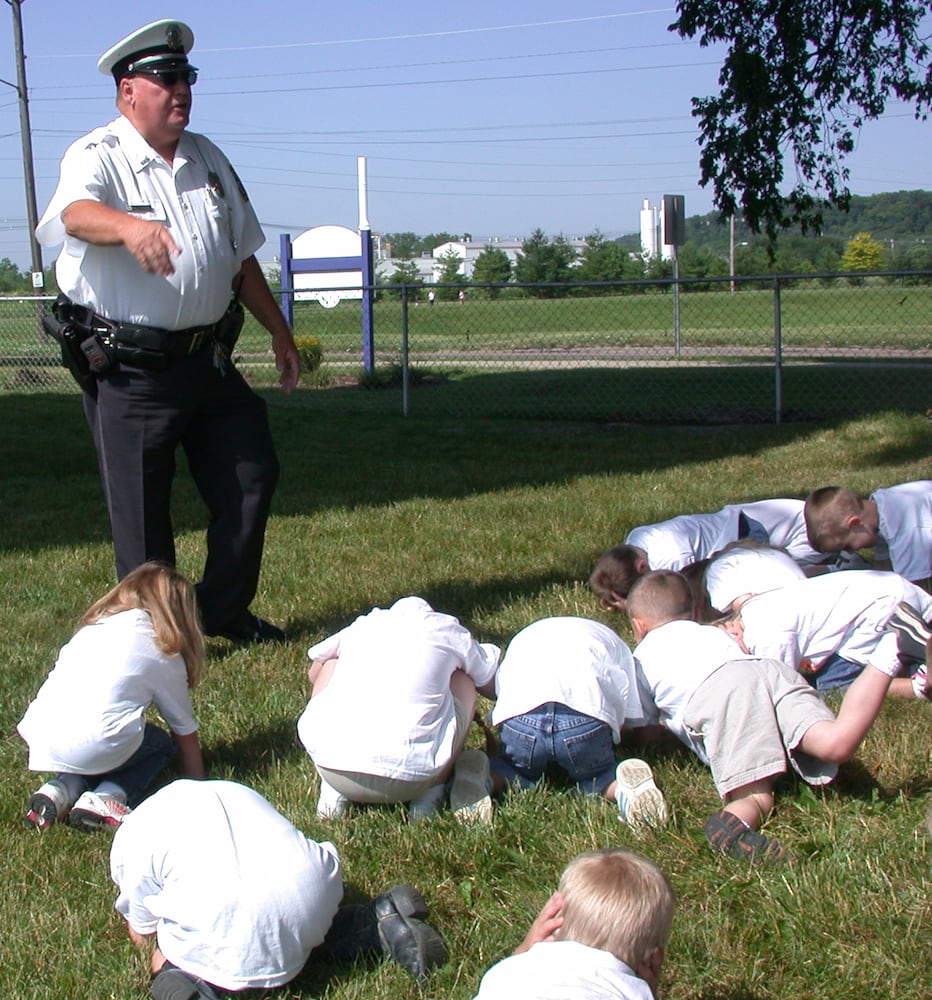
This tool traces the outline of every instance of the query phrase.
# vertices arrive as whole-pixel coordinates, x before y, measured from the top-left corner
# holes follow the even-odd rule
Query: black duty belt
[[[192,355],[213,341],[220,323],[173,330],[136,324],[119,323],[101,316],[88,308],[69,302],[63,311],[71,314],[66,317],[86,328],[95,331],[115,344],[128,344],[146,351],[153,351],[176,356]]]

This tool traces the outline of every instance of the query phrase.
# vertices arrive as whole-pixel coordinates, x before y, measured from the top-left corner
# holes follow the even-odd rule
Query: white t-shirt
[[[672,733],[697,754],[704,763],[709,764],[704,745],[692,739],[684,723],[683,714],[690,699],[700,685],[726,662],[750,659],[733,637],[718,627],[699,624],[693,621],[672,621],[650,631],[635,648],[634,657],[654,700],[658,717]]]
[[[35,232],[43,246],[64,244],[55,268],[59,289],[74,301],[112,320],[176,330],[215,322],[226,311],[232,292],[232,282],[243,261],[262,245],[264,237],[246,194],[223,153],[204,136],[184,131],[171,165],[153,150],[126,118],[121,116],[72,143],[62,159],[59,184]],[[175,272],[167,276],[146,273],[126,247],[93,245],[67,235],[60,214],[77,200],[92,200],[142,219],[163,223],[182,253],[172,259]]]
[[[795,560],[802,562],[819,562],[826,558],[810,547],[807,540],[803,500],[777,498],[723,506],[718,512],[680,515],[665,521],[638,527],[630,531],[624,542],[646,551],[650,568],[679,570],[693,563],[710,557],[730,543],[742,537],[740,520],[743,514],[750,523],[750,537],[788,550]]]
[[[883,545],[885,542],[892,570],[911,581],[923,581],[932,577],[932,480],[922,480],[877,490],[870,497],[877,505],[881,544],[875,547],[875,558],[884,558]]]
[[[797,562],[783,550],[772,548],[747,548],[737,546],[712,559],[705,571],[705,584],[711,606],[722,612],[727,611],[734,600],[747,594],[757,594],[776,589],[805,578],[805,573]]]
[[[646,981],[637,976],[631,969],[608,952],[571,941],[544,941],[534,945],[526,952],[508,957],[495,965],[483,976],[475,1000],[589,1000],[654,1000],[654,995]]]
[[[906,601],[926,620],[932,619],[932,597],[896,573],[866,570],[855,572],[833,573],[807,579],[753,598],[743,605],[740,613],[744,628],[744,643],[755,656],[775,658],[797,669],[817,668],[834,653],[854,663],[873,666],[894,677],[899,669],[896,635],[884,630],[898,603]]]
[[[151,619],[146,611],[133,609],[107,617],[100,622],[82,627],[60,651],[58,660],[17,727],[29,747],[29,769],[90,775],[107,773],[123,765],[142,743],[146,712],[153,703],[172,732],[180,736],[195,732],[198,727],[193,715],[184,660],[180,655],[166,656],[155,644]]]
[[[496,676],[497,699],[490,719],[496,725],[550,702],[561,703],[576,711],[607,723],[612,729],[615,742],[620,741],[620,730],[627,718],[631,725],[645,716],[638,698],[633,658],[627,646],[615,632],[599,622],[577,617],[552,617],[535,622],[517,633],[510,642]]]
[[[114,907],[138,934],[156,934],[158,945],[168,962],[225,990],[278,987],[300,973],[312,949],[324,940],[343,895],[339,856],[333,844],[309,840],[255,791],[233,782],[177,780],[148,798],[125,819],[114,835],[110,858],[111,877],[120,891]]]
[[[495,645],[478,643],[455,617],[435,611],[420,597],[405,597],[387,609],[375,609],[336,634],[309,648],[308,655],[311,660],[339,659],[325,690],[312,698],[298,722],[298,736],[316,764],[331,769],[410,780],[434,777],[452,758],[456,718],[450,680],[455,670],[464,670],[479,688],[494,679],[500,651]]]

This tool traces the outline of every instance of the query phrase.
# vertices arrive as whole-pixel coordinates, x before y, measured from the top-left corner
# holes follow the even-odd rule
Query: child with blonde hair
[[[117,827],[177,751],[184,776],[203,779],[205,773],[189,691],[202,675],[205,653],[194,587],[187,579],[171,567],[149,561],[134,570],[83,614],[80,628],[60,652],[56,664],[16,728],[29,747],[29,770],[57,772],[30,797],[25,824],[41,831],[70,817],[71,826],[86,831]],[[171,735],[146,720],[146,712],[154,704],[171,731]]]
[[[653,1000],[672,924],[675,897],[664,872],[642,855],[616,847],[584,852],[573,859],[563,872],[557,892],[547,901],[516,953],[493,966],[483,977],[475,1000],[512,1000],[514,996],[534,997],[538,1000],[599,997],[610,997],[622,1000]]]

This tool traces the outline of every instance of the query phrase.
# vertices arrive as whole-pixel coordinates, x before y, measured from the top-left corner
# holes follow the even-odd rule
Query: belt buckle
[[[204,330],[200,330],[192,335],[189,344],[187,353],[192,354],[199,348],[205,336]]]

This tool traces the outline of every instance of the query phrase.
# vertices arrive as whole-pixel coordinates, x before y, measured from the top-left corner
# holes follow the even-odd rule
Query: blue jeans
[[[836,653],[829,657],[815,673],[805,675],[810,684],[818,690],[825,690],[847,688],[864,669],[863,665],[849,661]]]
[[[615,777],[616,764],[612,728],[606,723],[575,711],[560,703],[552,702],[540,706],[529,713],[506,720],[501,726],[502,753],[491,761],[491,770],[509,784],[517,783],[524,789],[538,783],[549,764],[557,764],[580,791],[588,794],[601,795]]]
[[[104,780],[115,783],[126,793],[128,806],[134,807],[141,801],[148,789],[176,753],[176,744],[171,735],[162,729],[150,723],[145,723],[142,744],[123,765],[113,771],[93,776],[83,776],[89,788],[94,788]]]

